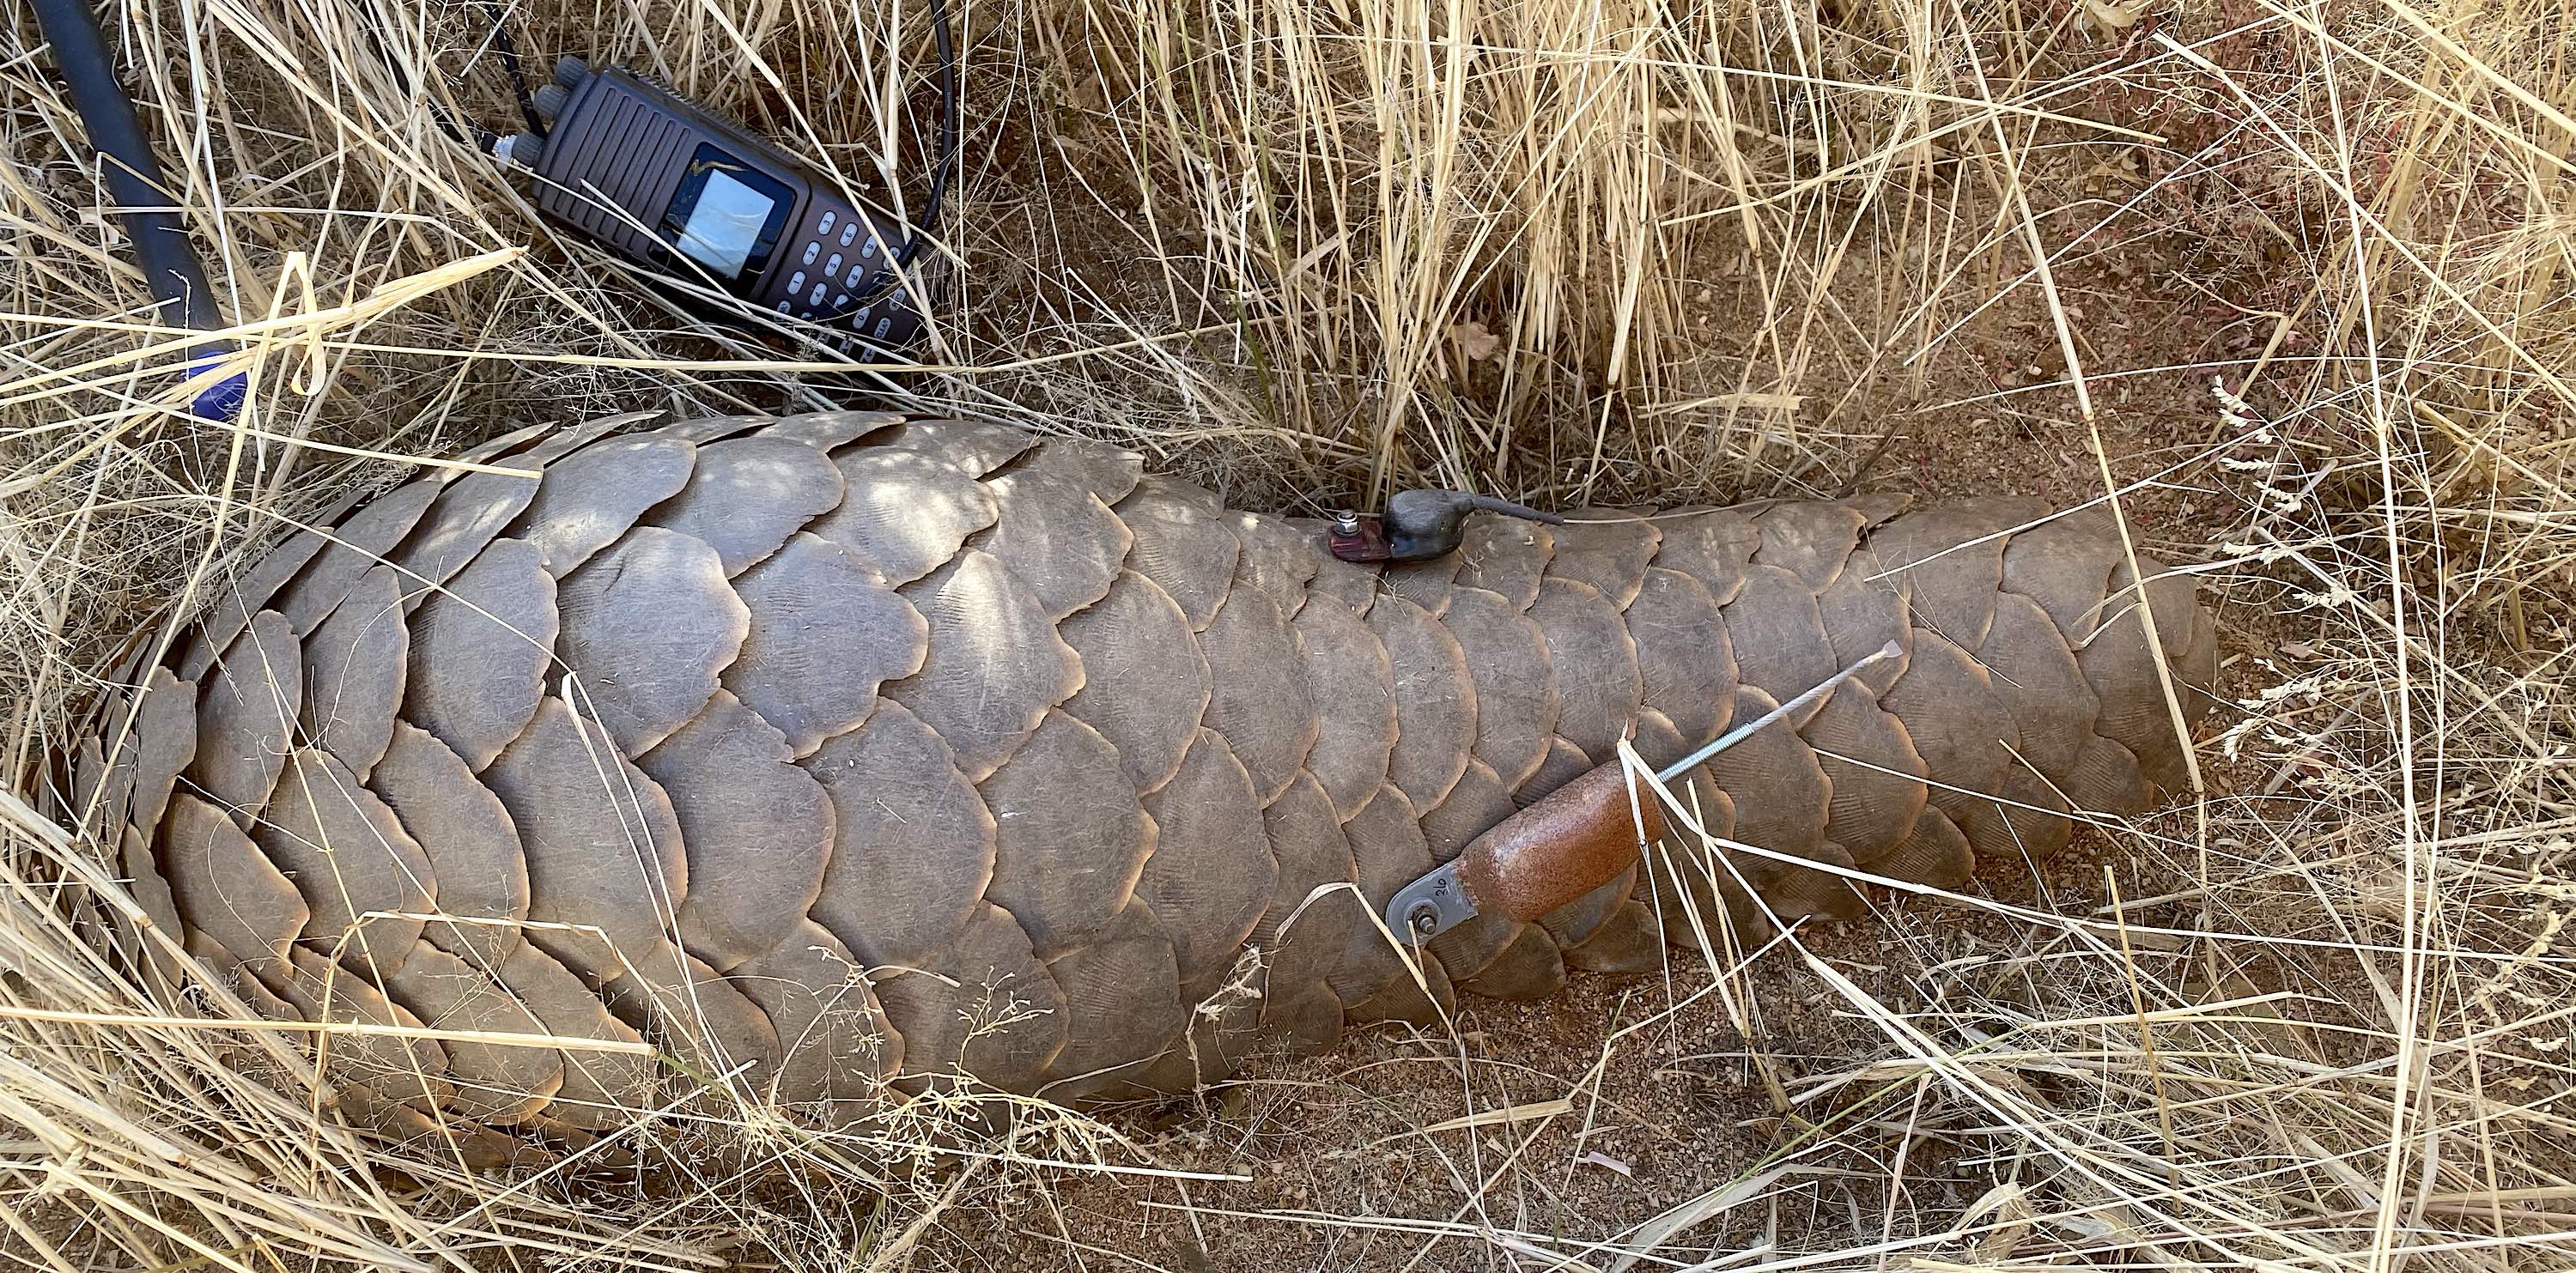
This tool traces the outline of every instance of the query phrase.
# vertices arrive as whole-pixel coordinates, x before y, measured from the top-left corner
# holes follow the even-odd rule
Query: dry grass
[[[474,6],[400,0],[128,5],[119,43],[259,355],[249,429],[218,432],[174,416],[132,282],[63,139],[80,135],[20,12],[0,53],[9,257],[0,398],[0,681],[10,781],[0,823],[0,1258],[30,1267],[786,1267],[2027,1268],[2058,1264],[2475,1271],[2564,1268],[2576,1252],[2576,978],[2561,946],[2576,835],[2570,596],[2576,596],[2576,255],[2576,71],[2555,5],[2355,3],[1703,5],[1557,0],[1014,0],[969,11],[967,178],[950,238],[961,271],[929,371],[884,384],[812,368],[651,303],[609,264],[560,240],[414,100],[415,80],[487,122],[509,117]],[[305,1067],[304,1039],[171,1015],[94,955],[79,922],[120,891],[56,814],[48,759],[112,644],[336,492],[516,424],[643,406],[771,410],[869,391],[1120,438],[1253,504],[1325,506],[1425,477],[1553,502],[1996,484],[2081,500],[2115,494],[2146,545],[2209,561],[2238,697],[2185,808],[2096,838],[2111,871],[2076,862],[1966,895],[1891,901],[1883,929],[1803,934],[1535,1013],[1491,1009],[1453,1038],[1383,1040],[1234,1089],[1167,1130],[1144,1117],[1031,1140],[954,1176],[873,1180],[833,1145],[746,1123],[736,1158],[645,1190],[552,1174],[510,1185],[384,1154],[250,1075]],[[518,11],[527,46],[636,60],[849,173],[916,172],[924,19],[881,4],[535,4]]]

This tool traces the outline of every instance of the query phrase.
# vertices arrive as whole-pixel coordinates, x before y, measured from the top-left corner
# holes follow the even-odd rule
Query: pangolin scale
[[[125,927],[157,979],[210,975],[259,1013],[430,1027],[474,1039],[339,1035],[330,1066],[342,1107],[381,1133],[498,1139],[610,1129],[703,1087],[841,1122],[960,1084],[1079,1103],[1209,1082],[1267,1046],[1318,1050],[1371,1021],[1434,1021],[1457,995],[1546,996],[1574,970],[1639,971],[1730,926],[1856,914],[1865,902],[1843,876],[1742,853],[1717,862],[1672,851],[1532,925],[1482,917],[1438,938],[1414,978],[1368,918],[1390,895],[1518,808],[1632,745],[1659,766],[1895,639],[1905,653],[1693,773],[1685,797],[1715,834],[1804,860],[1937,887],[1965,883],[1980,855],[2041,858],[2068,843],[2071,809],[2136,814],[2182,781],[2185,759],[2143,622],[2151,615],[2187,715],[2198,715],[2216,670],[2216,633],[2187,581],[2146,562],[2143,590],[2107,521],[1998,498],[1909,512],[1899,496],[1573,517],[1557,529],[1481,514],[1448,558],[1378,570],[1331,559],[1315,526],[1237,511],[1109,446],[980,423],[835,413],[521,432],[469,457],[543,475],[442,471],[341,511],[248,569],[160,664],[119,676],[77,765],[77,793],[147,915],[203,966],[186,972]],[[510,1046],[510,1032],[651,1043],[654,1051]]]

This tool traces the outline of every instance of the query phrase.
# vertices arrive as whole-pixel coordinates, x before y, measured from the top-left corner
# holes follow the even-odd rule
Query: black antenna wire
[[[930,228],[934,226],[959,155],[962,106],[957,57],[950,26],[946,0],[927,0],[934,30],[934,39],[938,60],[938,81],[940,98],[939,153],[922,211],[894,260],[898,269],[910,269]]]
[[[499,137],[470,118],[461,124],[447,109],[431,86],[413,75],[410,67],[397,56],[376,24],[361,24],[358,28],[373,46],[378,59],[401,83],[406,95],[416,95],[441,131],[459,143],[487,153]],[[522,78],[516,54],[503,23],[504,14],[495,6],[487,3],[484,8],[492,23],[492,40],[506,70],[512,76],[521,101],[523,113],[532,125],[537,123],[532,100]]]
[[[537,112],[519,55],[508,29],[506,12],[496,0],[483,0],[482,7],[490,21],[493,45],[498,58],[513,87],[518,106],[529,131],[541,137],[547,135],[548,131]]]

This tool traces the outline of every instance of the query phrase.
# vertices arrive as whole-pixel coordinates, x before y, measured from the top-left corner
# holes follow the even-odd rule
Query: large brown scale
[[[652,1043],[659,1055],[356,1033],[334,1037],[327,1070],[341,1107],[379,1131],[509,1144],[524,1129],[579,1136],[679,1100],[756,1100],[841,1122],[959,1082],[1073,1103],[1207,1082],[1269,1045],[1322,1049],[1365,1022],[1434,1020],[1459,992],[1523,1000],[1558,990],[1571,972],[1654,968],[1666,944],[1865,905],[1845,877],[1742,853],[1722,862],[1668,850],[1532,924],[1489,913],[1434,940],[1415,980],[1370,914],[1517,808],[1633,748],[1656,766],[1804,691],[1892,638],[1904,653],[1692,773],[1685,794],[1714,833],[1798,858],[1943,888],[1968,881],[1979,857],[2042,858],[2069,842],[2068,809],[2135,814],[2180,782],[2184,760],[2126,558],[2108,522],[1999,498],[1909,512],[1900,496],[1572,518],[1560,528],[1479,513],[1455,554],[1377,569],[1331,558],[1319,527],[1234,510],[1108,446],[975,423],[835,413],[517,434],[472,458],[544,476],[449,471],[396,488],[286,540],[246,573],[160,665],[124,674],[79,765],[81,794],[154,925],[198,959],[188,971],[133,925],[123,935],[166,988],[207,974],[259,1013]],[[2196,716],[2216,668],[2214,630],[2187,582],[2141,562],[2174,689]]]

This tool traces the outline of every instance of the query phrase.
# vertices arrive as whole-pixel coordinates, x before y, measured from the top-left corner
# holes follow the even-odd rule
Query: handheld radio
[[[533,173],[540,213],[655,273],[707,282],[758,307],[825,326],[834,345],[857,358],[880,359],[899,354],[924,335],[930,296],[920,249],[944,193],[956,151],[956,75],[943,13],[935,25],[941,54],[941,154],[916,226],[870,211],[843,193],[829,178],[651,78],[565,56],[529,101],[531,119],[550,124],[544,133],[524,132],[490,142],[495,158]]]

